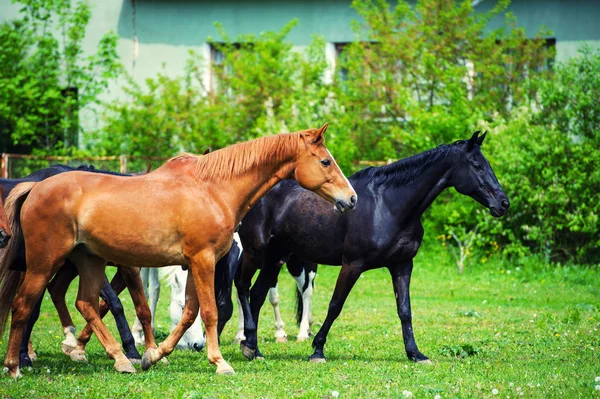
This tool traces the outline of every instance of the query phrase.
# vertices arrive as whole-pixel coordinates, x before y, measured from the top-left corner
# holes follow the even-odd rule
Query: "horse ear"
[[[321,128],[317,129],[312,129],[307,131],[306,135],[309,139],[309,143],[313,144],[317,144],[323,141],[325,131],[327,130],[329,123],[325,123]]]
[[[477,143],[479,136],[480,131],[476,131],[472,136],[467,142],[467,151],[471,151]]]
[[[209,147],[204,151],[203,155],[206,155],[211,152],[211,148]]]
[[[487,131],[483,133],[484,134],[480,136],[477,140],[477,145],[481,146],[486,136],[487,132]]]

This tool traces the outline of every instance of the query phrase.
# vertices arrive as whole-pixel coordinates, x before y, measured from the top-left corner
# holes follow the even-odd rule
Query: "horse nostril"
[[[356,206],[357,200],[357,199],[356,195],[352,195],[350,199],[350,203],[352,206],[352,207]]]
[[[196,351],[201,351],[203,349],[204,345],[198,343],[194,343],[193,345],[193,349]]]
[[[501,205],[505,208],[507,209],[507,207],[508,209],[510,205],[508,201],[508,200],[505,199],[501,201]]]

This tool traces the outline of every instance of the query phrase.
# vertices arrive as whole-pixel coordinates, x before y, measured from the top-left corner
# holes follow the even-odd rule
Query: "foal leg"
[[[355,262],[343,264],[342,269],[338,277],[332,298],[330,302],[326,318],[321,328],[313,340],[314,353],[310,356],[309,361],[318,363],[325,362],[325,358],[323,350],[326,340],[327,335],[334,321],[339,315],[350,292],[363,270],[363,261],[360,260]]]
[[[257,348],[256,344],[251,343],[246,340],[252,333],[256,334],[256,325],[253,319],[250,304],[250,287],[252,282],[252,278],[262,263],[262,256],[258,254],[248,251],[244,253],[242,260],[242,266],[236,275],[235,282],[238,298],[238,304],[244,320],[240,320],[239,328],[243,328],[243,332],[236,335],[236,339],[244,336],[245,338],[240,341],[240,347],[244,356],[251,361],[256,356]]]
[[[275,333],[276,343],[284,343],[288,341],[287,336],[284,329],[284,323],[282,319],[279,306],[279,301],[278,286],[276,283],[275,286],[270,288],[268,292],[269,300],[273,308],[274,313],[275,327],[276,331]]]
[[[124,354],[121,349],[121,345],[116,341],[100,318],[98,313],[99,305],[99,295],[103,285],[105,277],[105,269],[106,263],[103,259],[80,252],[76,252],[71,255],[75,262],[80,275],[80,282],[76,307],[90,326],[105,349],[109,357],[115,360],[114,369],[120,372],[127,373],[135,373],[136,371],[130,361]]]
[[[398,314],[401,321],[404,344],[407,356],[411,360],[421,363],[431,363],[428,357],[420,352],[415,341],[412,326],[412,317],[410,301],[410,282],[413,265],[413,261],[411,260],[405,263],[389,267],[393,283],[397,306]]]

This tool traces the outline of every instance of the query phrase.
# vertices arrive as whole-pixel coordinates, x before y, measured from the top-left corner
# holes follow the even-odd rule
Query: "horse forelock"
[[[366,168],[356,173],[352,177],[353,180],[365,178],[377,184],[388,184],[393,186],[397,186],[407,184],[411,182],[422,173],[423,169],[437,162],[447,156],[457,148],[456,144],[460,144],[460,142],[456,142],[452,144],[444,144],[437,147],[407,158],[402,159],[385,166]]]
[[[169,160],[167,164],[177,161],[187,163],[194,168],[193,173],[196,179],[209,179],[214,178],[227,179],[244,174],[258,165],[277,163],[296,155],[300,138],[300,132],[294,133],[284,133],[271,136],[267,136],[229,146],[204,155],[182,154]]]

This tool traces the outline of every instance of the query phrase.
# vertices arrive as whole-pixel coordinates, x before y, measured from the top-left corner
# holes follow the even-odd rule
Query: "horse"
[[[7,246],[12,234],[9,222],[3,206],[4,190],[3,186],[0,184],[0,249]]]
[[[13,314],[5,363],[11,377],[19,377],[18,348],[24,326],[35,304],[52,276],[69,257],[76,265],[81,279],[76,306],[98,338],[119,372],[132,373],[136,371],[98,315],[98,300],[107,261],[130,266],[158,267],[179,264],[189,267],[186,289],[186,303],[181,322],[158,347],[154,341],[151,330],[145,334],[146,350],[142,358],[142,369],[146,370],[173,351],[175,345],[196,317],[200,308],[206,331],[208,361],[215,366],[217,374],[232,374],[234,369],[222,358],[217,337],[217,319],[214,283],[216,262],[230,249],[235,227],[258,200],[279,181],[294,178],[302,186],[334,204],[333,208],[341,213],[354,209],[357,203],[356,193],[325,146],[326,124],[321,128],[264,137],[218,150],[204,156],[185,154],[172,158],[155,170],[142,176],[125,177],[78,172],[61,174],[37,183],[21,183],[8,197],[7,208],[21,207],[19,223],[26,243],[27,271],[15,297],[15,283],[7,280],[1,281],[0,298],[12,297]],[[4,328],[9,310],[7,305],[0,308],[0,327]],[[137,314],[149,326],[149,316]]]
[[[409,359],[418,362],[429,362],[429,358],[418,349],[413,333],[409,288],[414,259],[421,244],[424,232],[420,217],[445,188],[453,187],[460,193],[472,198],[490,210],[493,217],[505,215],[509,207],[509,201],[481,149],[486,133],[480,136],[477,131],[470,139],[439,147],[385,166],[365,168],[348,178],[362,200],[360,206],[353,212],[342,215],[327,213],[325,202],[291,182],[281,182],[262,198],[244,218],[239,233],[244,249],[242,269],[235,281],[244,312],[246,340],[241,343],[242,353],[250,359],[261,355],[257,345],[257,329],[259,313],[269,287],[276,283],[282,261],[287,259],[306,260],[326,265],[342,265],[325,320],[313,341],[314,352],[308,360],[315,362],[325,362],[323,350],[329,330],[341,311],[347,297],[360,275],[367,270],[387,267],[391,275],[406,353]],[[252,275],[260,268],[260,273],[250,291]]]
[[[48,290],[59,315],[63,329],[64,339],[61,344],[61,349],[68,356],[78,343],[75,336],[76,329],[68,311],[65,301],[66,292],[70,283],[78,275],[75,265],[67,260],[64,267],[59,270],[56,275],[48,285]],[[133,338],[123,311],[122,305],[107,280],[100,293],[104,303],[114,316],[123,344],[127,357],[133,361],[137,362],[141,361],[141,357],[137,351]],[[0,197],[5,199],[13,188],[24,182],[38,182],[55,175],[67,172],[80,171],[128,176],[113,172],[97,169],[93,166],[83,164],[76,168],[66,165],[57,164],[38,170],[29,175],[19,179],[0,179],[0,183],[8,189]],[[43,296],[41,296],[32,313],[24,332],[20,348],[20,367],[33,367],[32,361],[37,358],[30,340],[32,329],[39,316]],[[15,272],[26,272],[25,255],[25,248],[22,242],[22,236],[15,237],[17,249],[10,263],[9,269]],[[73,360],[85,360],[85,357],[72,357]],[[134,274],[127,279],[136,279],[135,272]],[[131,274],[129,270],[124,271]]]

